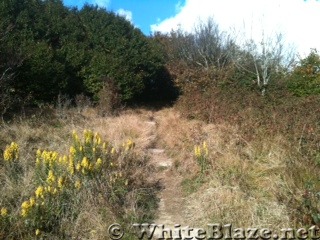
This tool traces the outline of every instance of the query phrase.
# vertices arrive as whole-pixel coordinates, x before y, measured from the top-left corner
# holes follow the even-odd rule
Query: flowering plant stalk
[[[202,145],[195,145],[194,150],[194,154],[198,164],[199,165],[201,174],[202,174],[207,170],[208,166],[208,150],[207,143],[205,142],[203,142]]]

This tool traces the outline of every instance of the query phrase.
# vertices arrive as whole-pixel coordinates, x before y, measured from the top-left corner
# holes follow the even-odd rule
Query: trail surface
[[[185,234],[184,230],[178,231],[179,229],[183,229],[187,226],[184,215],[185,211],[184,207],[185,205],[185,199],[183,195],[181,184],[182,178],[175,170],[173,161],[167,154],[165,149],[159,147],[157,143],[158,136],[157,133],[157,123],[154,119],[145,123],[153,126],[151,131],[151,135],[150,139],[154,140],[152,147],[147,150],[150,157],[150,163],[157,168],[156,173],[153,179],[161,182],[162,189],[159,195],[160,202],[159,203],[158,214],[154,222],[157,226],[154,235],[154,239],[163,238],[180,238],[184,239],[188,237],[192,237],[192,234]],[[163,229],[158,225],[164,225]],[[178,223],[181,227],[177,226]]]

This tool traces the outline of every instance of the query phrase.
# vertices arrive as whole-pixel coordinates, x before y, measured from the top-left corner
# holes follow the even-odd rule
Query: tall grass
[[[208,185],[214,184],[216,192],[218,187],[223,191],[222,195],[230,193],[230,197],[234,198],[233,194],[240,194],[237,198],[257,199],[257,202],[246,206],[251,215],[242,224],[248,225],[262,222],[277,225],[271,218],[272,214],[264,219],[252,217],[253,206],[257,204],[262,204],[263,212],[273,211],[276,204],[284,217],[283,223],[302,226],[313,224],[319,224],[320,202],[317,196],[320,188],[319,179],[320,168],[319,164],[320,142],[320,112],[319,107],[320,97],[313,97],[297,98],[281,92],[272,92],[263,97],[259,94],[243,89],[210,89],[206,94],[198,92],[200,94],[184,94],[180,99],[176,107],[182,115],[190,119],[200,119],[208,124],[199,132],[202,141],[208,142],[212,171],[207,179]],[[228,203],[221,211],[221,215],[216,215],[218,219],[235,219],[235,217],[245,218],[245,214],[237,214],[237,210],[232,212],[233,217],[225,214],[230,212],[232,203]],[[218,139],[210,138],[211,132],[208,126],[214,131],[220,132]],[[275,204],[272,208],[265,201]],[[219,200],[219,192],[213,201]]]
[[[105,130],[100,133],[85,129],[81,135],[78,131],[70,132],[71,125],[76,129],[80,127],[81,121],[84,127],[86,119],[75,114],[72,119],[66,118],[62,120],[56,119],[53,125],[42,121],[41,128],[33,128],[34,120],[30,119],[23,122],[15,122],[3,125],[3,131],[1,131],[1,148],[4,152],[0,158],[0,179],[1,183],[0,214],[0,239],[34,239],[38,238],[61,239],[83,238],[90,239],[108,239],[107,229],[110,223],[119,222],[127,226],[135,222],[151,221],[157,205],[157,199],[156,194],[158,190],[156,183],[147,179],[147,172],[152,172],[152,168],[148,167],[148,159],[135,144],[134,140],[146,137],[143,132],[130,128],[131,132],[126,132],[120,118],[116,118],[113,122],[118,124],[117,130],[120,138],[114,140],[103,137],[110,130],[115,131],[116,129]],[[105,120],[95,115],[91,123],[97,130],[105,124]],[[130,114],[126,118],[127,122],[132,118]],[[94,116],[88,115],[90,119]]]

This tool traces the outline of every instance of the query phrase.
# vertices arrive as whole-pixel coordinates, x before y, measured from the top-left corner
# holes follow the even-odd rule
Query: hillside
[[[315,211],[317,202],[310,187],[309,198],[306,199],[304,184],[298,185],[299,176],[291,171],[299,165],[300,174],[310,174],[309,179],[316,170],[294,161],[292,149],[288,148],[288,143],[281,134],[270,136],[262,142],[258,140],[246,141],[238,127],[226,124],[208,124],[202,121],[185,119],[176,108],[164,108],[160,110],[134,109],[125,111],[118,116],[110,117],[100,117],[94,108],[86,107],[79,113],[74,109],[69,109],[62,114],[56,110],[51,112],[50,118],[39,112],[27,119],[3,125],[0,138],[2,147],[14,140],[19,147],[19,157],[14,162],[18,165],[8,165],[6,160],[1,162],[1,174],[2,190],[1,207],[7,209],[8,213],[1,216],[1,238],[5,239],[13,237],[21,239],[32,239],[39,228],[39,236],[46,236],[51,239],[62,238],[108,239],[108,226],[119,221],[126,230],[125,239],[132,239],[134,235],[130,234],[130,228],[133,223],[152,222],[172,227],[176,224],[198,228],[205,227],[210,223],[232,224],[238,227],[265,227],[275,230],[285,227],[304,226],[314,223],[313,214],[308,211]],[[88,175],[83,177],[77,175],[83,185],[80,191],[71,193],[74,199],[79,199],[79,204],[72,203],[65,214],[57,214],[60,204],[57,209],[46,210],[47,218],[46,222],[42,222],[37,214],[41,212],[33,212],[24,217],[20,215],[22,205],[36,189],[39,173],[35,172],[37,149],[55,151],[61,154],[68,154],[72,130],[80,135],[86,128],[98,133],[102,140],[109,139],[108,145],[113,146],[120,155],[114,164],[125,164],[119,169],[106,166],[106,171],[111,174],[114,170],[122,175],[127,183],[122,186],[120,181],[111,187],[109,195],[114,191],[116,198],[105,198],[103,188],[108,189],[108,182],[102,182],[96,186]],[[121,154],[122,143],[127,143],[128,139],[135,144],[128,158]],[[50,200],[63,204],[65,200],[58,198],[59,194]],[[42,184],[46,184],[48,171],[43,177]],[[200,152],[194,152],[195,146],[199,146]],[[54,175],[61,174],[60,170],[54,170]],[[304,202],[309,199],[312,209]],[[95,151],[99,151],[98,144]]]
[[[198,24],[191,33],[178,29],[167,34],[157,33],[148,37],[123,17],[99,7],[86,4],[80,9],[65,7],[61,0],[10,0],[0,4],[0,182],[0,239],[111,239],[136,239],[138,234],[132,223],[154,223],[177,229],[187,226],[194,227],[196,231],[216,223],[242,228],[265,228],[277,231],[282,228],[320,227],[319,177],[320,166],[320,56],[315,48],[304,58],[300,58],[287,46],[281,34],[269,38],[262,34],[261,42],[257,43],[251,39],[239,39],[237,34],[221,32],[218,24],[211,18]],[[121,237],[121,230],[114,223],[120,224],[125,234]],[[158,237],[162,230],[157,228],[155,233]]]

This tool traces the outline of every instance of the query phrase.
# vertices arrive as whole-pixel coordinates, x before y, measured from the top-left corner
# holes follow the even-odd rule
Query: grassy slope
[[[56,115],[57,111],[53,109],[50,116],[37,114],[23,120],[1,125],[0,138],[0,149],[4,149],[6,144],[15,141],[20,145],[23,164],[26,168],[34,163],[34,154],[37,148],[52,149],[64,153],[68,151],[70,133],[74,130],[81,132],[85,129],[91,129],[95,132],[99,132],[102,138],[109,139],[117,146],[127,139],[132,139],[136,144],[136,151],[141,154],[145,153],[146,149],[155,145],[163,147],[174,161],[175,173],[184,176],[183,187],[185,189],[186,203],[180,211],[187,224],[200,227],[210,223],[232,223],[238,227],[267,227],[271,228],[304,226],[312,223],[310,215],[303,204],[303,196],[305,189],[304,182],[297,183],[297,179],[302,179],[309,176],[314,176],[318,173],[312,166],[302,162],[296,161],[296,154],[284,136],[280,134],[269,135],[248,141],[243,136],[237,125],[219,124],[208,124],[202,121],[185,119],[175,108],[167,108],[155,112],[142,109],[129,110],[116,117],[99,117],[94,108],[85,108],[80,115],[73,109],[66,111],[62,116]],[[107,238],[106,231],[108,224],[115,220],[109,211],[109,218],[102,214],[99,208],[86,199],[87,208],[82,211],[78,220],[70,223],[73,232],[85,236],[90,239],[102,239]],[[10,182],[0,164],[0,177],[4,184],[0,205],[6,204],[3,200],[5,195],[12,195],[17,196],[17,201],[22,202],[25,195],[31,191],[30,180],[33,174],[32,169],[23,176],[23,185],[19,187]],[[199,174],[199,167],[195,159],[193,150],[195,144],[201,144],[203,140],[207,142],[209,151],[208,162],[208,171],[204,176]],[[150,126],[146,122],[152,119],[157,123],[156,139],[152,138]],[[137,167],[136,172],[153,173],[144,166]],[[300,213],[301,219],[297,219]]]

